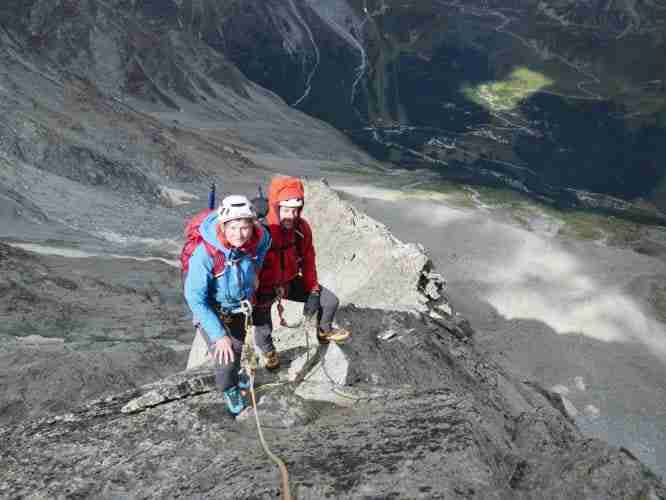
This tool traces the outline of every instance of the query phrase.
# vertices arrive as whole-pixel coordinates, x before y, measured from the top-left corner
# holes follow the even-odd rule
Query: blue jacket
[[[260,231],[261,235],[256,247],[256,255],[251,255],[239,249],[226,247],[218,238],[216,230],[218,223],[218,214],[214,211],[204,219],[199,228],[202,238],[224,254],[225,264],[221,275],[213,276],[213,259],[206,250],[203,243],[199,244],[190,257],[188,270],[184,285],[185,298],[194,316],[206,333],[210,342],[214,342],[222,338],[227,333],[214,308],[217,304],[225,313],[239,309],[241,300],[251,300],[256,290],[258,274],[271,243],[270,232],[260,225],[255,226],[255,231]]]

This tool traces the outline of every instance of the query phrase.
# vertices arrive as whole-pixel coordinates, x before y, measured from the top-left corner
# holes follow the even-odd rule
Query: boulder
[[[321,283],[335,292],[343,303],[353,303],[360,306],[399,310],[425,310],[425,304],[442,299],[443,278],[432,270],[432,262],[421,245],[402,242],[393,236],[385,225],[378,222],[358,210],[344,200],[323,181],[310,181],[305,184],[307,201],[303,214],[312,224]]]
[[[196,328],[194,337],[188,358],[186,369],[194,369],[206,365],[210,360],[208,353],[208,347],[207,342],[204,337],[199,328]]]
[[[358,399],[366,396],[348,389],[348,386],[352,385],[356,378],[350,357],[345,352],[345,347],[332,343],[319,349],[316,365],[308,371],[294,392],[305,399],[330,402],[345,406],[354,404]]]

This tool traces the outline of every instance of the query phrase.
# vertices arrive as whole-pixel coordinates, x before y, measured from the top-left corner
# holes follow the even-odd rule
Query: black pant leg
[[[234,354],[234,360],[226,364],[223,359],[221,362],[215,361],[215,375],[217,384],[223,391],[238,384],[238,376],[240,369],[240,363],[245,337],[245,329],[244,316],[233,316],[231,323],[225,323],[229,337],[232,343],[232,347]],[[208,342],[209,352],[214,353],[214,343]],[[207,334],[206,339],[208,340]]]
[[[332,327],[332,322],[339,306],[339,299],[332,291],[325,287],[320,286],[320,305],[317,316],[320,328],[325,331],[330,331]],[[304,282],[300,276],[290,282],[288,300],[306,303],[310,295],[305,291]]]
[[[333,321],[339,305],[339,299],[332,291],[322,285],[320,295],[320,307],[318,315],[320,330],[327,332],[331,330]]]
[[[262,353],[266,353],[276,350],[272,338],[273,324],[272,326],[271,308],[276,296],[275,292],[267,292],[257,293],[256,298],[256,302],[253,308],[252,318],[255,332],[254,343]]]

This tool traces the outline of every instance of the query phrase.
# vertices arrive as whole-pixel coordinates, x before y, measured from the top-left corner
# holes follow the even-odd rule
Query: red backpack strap
[[[182,277],[184,280],[189,268],[189,259],[200,243],[204,242],[205,243],[201,236],[199,228],[204,219],[210,214],[211,210],[207,209],[200,212],[190,219],[187,224],[185,230],[185,240],[186,240],[180,255],[182,273]],[[207,244],[205,244],[207,253],[214,258],[217,251],[215,248]],[[222,254],[222,266],[224,265],[223,256]],[[222,268],[218,263],[218,265],[221,273]]]
[[[213,260],[213,273],[214,277],[217,277],[223,273],[225,265],[225,258],[224,253],[206,241],[202,240],[207,253]]]

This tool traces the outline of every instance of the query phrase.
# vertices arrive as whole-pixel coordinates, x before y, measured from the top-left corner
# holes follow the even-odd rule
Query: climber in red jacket
[[[319,284],[317,276],[316,260],[311,227],[301,214],[304,203],[304,188],[300,179],[292,177],[275,177],[269,186],[267,224],[272,238],[272,242],[259,277],[259,284],[253,316],[253,320],[256,330],[255,338],[264,356],[265,367],[272,369],[279,367],[279,359],[272,340],[271,306],[277,297],[295,301],[304,302],[304,316],[306,321],[311,321],[316,317],[318,321],[318,338],[320,343],[339,342],[349,337],[350,333],[345,329],[333,327],[332,323],[339,304],[337,296],[331,291]]]

